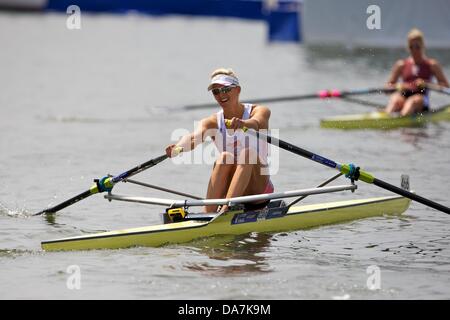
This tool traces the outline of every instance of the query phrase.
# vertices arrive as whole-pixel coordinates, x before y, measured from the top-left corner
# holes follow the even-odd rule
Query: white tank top
[[[256,138],[254,136],[245,134],[242,130],[235,130],[232,135],[228,134],[233,130],[227,130],[224,117],[223,110],[216,113],[217,119],[218,129],[214,139],[214,142],[219,152],[222,152],[226,151],[232,153],[236,158],[245,147],[247,147],[256,151],[262,164],[267,166],[267,159],[268,149],[267,142]],[[246,120],[250,118],[253,105],[251,104],[244,104],[244,111],[241,119]]]

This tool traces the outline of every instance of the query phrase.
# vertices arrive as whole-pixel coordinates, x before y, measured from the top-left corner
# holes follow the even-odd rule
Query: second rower
[[[439,63],[434,59],[428,58],[425,54],[425,43],[423,33],[417,29],[413,29],[409,32],[407,40],[410,56],[405,59],[398,60],[393,67],[387,85],[388,88],[399,88],[399,91],[392,94],[385,111],[389,113],[399,112],[402,116],[429,111],[429,96],[425,84],[431,82],[432,78],[435,77],[439,85],[445,87],[449,87],[449,84]],[[403,83],[397,84],[400,77]]]

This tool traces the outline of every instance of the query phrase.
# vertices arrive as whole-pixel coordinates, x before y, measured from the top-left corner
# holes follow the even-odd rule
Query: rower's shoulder
[[[438,60],[431,58],[427,58],[427,60],[428,64],[432,67],[440,67],[440,62],[439,64]]]
[[[210,128],[216,128],[217,126],[217,114],[213,114],[209,116],[202,119],[201,121],[205,127]]]
[[[271,111],[270,110],[267,106],[255,104],[254,106],[253,104],[252,112],[250,113],[254,114],[256,112],[262,112],[268,114],[270,116]]]
[[[405,66],[406,62],[407,59],[399,59],[395,62],[394,67],[399,68],[403,68]]]

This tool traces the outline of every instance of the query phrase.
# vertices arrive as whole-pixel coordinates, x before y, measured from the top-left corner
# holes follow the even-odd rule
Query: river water
[[[30,217],[31,213],[62,201],[89,188],[93,179],[109,173],[116,174],[163,153],[174,132],[179,129],[192,130],[196,121],[216,110],[184,111],[176,106],[213,101],[206,89],[210,72],[219,66],[231,67],[239,74],[242,85],[242,100],[307,93],[329,88],[350,89],[380,86],[384,83],[395,60],[406,55],[402,50],[368,50],[348,51],[341,49],[310,48],[293,44],[269,44],[266,40],[266,26],[261,22],[179,17],[153,18],[137,15],[82,15],[82,30],[67,30],[65,14],[0,13],[0,266],[0,299],[368,299],[450,299],[450,216],[415,203],[399,218],[380,217],[302,231],[271,234],[254,233],[237,237],[222,237],[156,248],[47,253],[40,248],[40,241],[98,231],[159,224],[161,207],[106,202],[99,194],[67,208],[53,218]],[[330,101],[307,100],[272,105],[271,127],[279,130],[280,138],[340,162],[354,162],[381,179],[398,185],[402,172],[410,175],[412,188],[424,196],[450,207],[450,123],[431,124],[424,127],[382,131],[365,130],[350,132],[320,129],[319,119],[333,115],[367,112],[370,108],[337,100]],[[166,161],[138,176],[139,180],[203,196],[212,170],[209,164],[179,165]],[[272,178],[277,191],[312,187],[334,174],[331,170],[280,150],[278,172]],[[305,203],[330,200],[389,195],[387,191],[361,182],[354,196],[342,193],[305,199]],[[119,193],[175,197],[121,183],[114,189]],[[446,74],[450,76],[449,51],[430,51],[430,55],[439,59]],[[379,289],[371,291],[367,285],[373,270],[379,270]],[[73,269],[81,272],[79,287],[69,285]],[[433,106],[448,103],[448,98],[432,93]],[[388,98],[375,96],[371,100],[385,103]]]

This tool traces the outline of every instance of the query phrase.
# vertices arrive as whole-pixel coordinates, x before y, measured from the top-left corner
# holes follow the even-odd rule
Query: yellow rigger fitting
[[[181,221],[185,218],[186,214],[186,212],[184,208],[174,208],[170,209],[167,209],[166,211],[168,215],[170,220],[173,222],[177,222]]]

